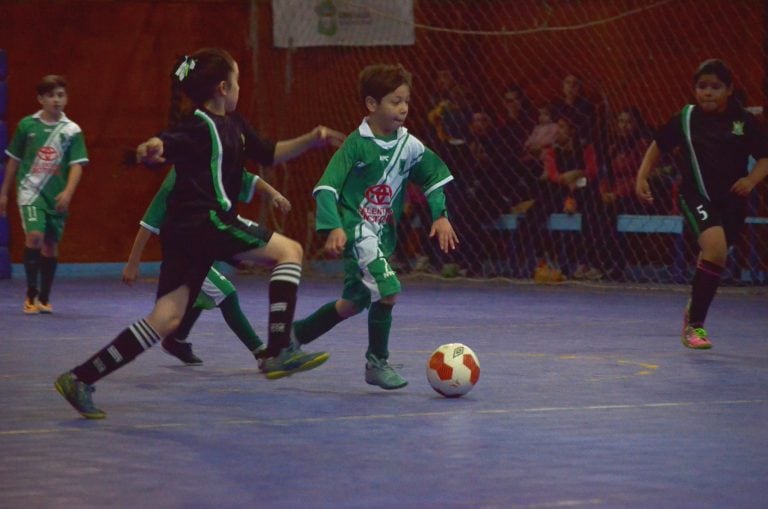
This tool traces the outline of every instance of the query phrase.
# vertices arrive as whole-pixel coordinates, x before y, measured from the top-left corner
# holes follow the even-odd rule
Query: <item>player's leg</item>
[[[389,363],[389,351],[388,346],[392,320],[392,311],[401,288],[400,282],[380,248],[376,237],[358,239],[355,245],[355,251],[362,282],[369,292],[371,303],[368,314],[368,348],[366,354],[365,380],[368,384],[375,385],[388,390],[401,388],[407,385],[407,381],[399,375]]]
[[[269,379],[274,379],[289,376],[294,373],[311,369],[324,363],[329,357],[326,352],[310,353],[290,348],[290,331],[295,310],[299,282],[301,277],[303,250],[299,243],[277,233],[271,233],[266,244],[238,254],[234,257],[236,261],[270,261],[274,263],[269,285],[269,314],[268,343],[261,369]],[[251,233],[258,234],[258,226],[251,225]]]
[[[53,308],[50,302],[50,294],[56,272],[58,261],[58,245],[62,237],[65,224],[65,216],[60,214],[47,214],[47,223],[44,241],[42,246],[40,262],[40,292],[37,299],[36,304],[41,313],[53,313]]]
[[[207,276],[201,292],[205,294],[219,309],[226,323],[244,345],[255,357],[259,358],[266,347],[241,309],[236,288],[231,281],[222,274],[216,268],[212,267]]]
[[[96,419],[105,418],[105,413],[94,406],[91,397],[95,382],[132,361],[132,360],[178,328],[190,300],[196,297],[207,272],[211,265],[211,260],[190,256],[185,244],[180,247],[161,238],[163,242],[163,261],[158,282],[157,297],[153,309],[147,317],[132,324],[121,332],[103,348],[85,362],[59,376],[55,383],[55,387],[74,408],[86,418]]]
[[[41,252],[45,234],[45,214],[43,210],[33,205],[19,206],[20,215],[25,236],[25,245],[23,259],[27,285],[27,290],[23,310],[25,314],[39,314],[35,301],[39,293],[39,279]]]
[[[103,348],[81,364],[59,376],[54,385],[58,392],[83,416],[90,419],[100,419],[106,416],[105,412],[94,405],[91,396],[95,389],[92,384],[127,364],[177,328],[186,307],[190,292],[188,286],[182,286],[158,298],[152,311],[147,317],[132,324],[121,332]]]
[[[698,240],[700,251],[695,272],[692,280],[690,298],[684,314],[684,321],[681,339],[684,346],[694,349],[709,349],[712,345],[703,326],[707,311],[717,290],[727,254],[727,247],[725,233],[723,227],[721,210],[702,196],[695,194],[681,196],[680,204],[683,214]]]
[[[304,319],[294,321],[292,331],[292,339],[301,344],[307,344],[321,336],[330,330],[336,325],[342,321],[361,312],[369,306],[371,293],[363,283],[357,261],[350,251],[345,251],[343,260],[345,276],[342,298],[325,304]]]
[[[179,326],[176,330],[164,338],[161,343],[162,350],[175,357],[187,365],[200,365],[204,362],[192,352],[192,344],[186,341],[193,326],[205,308],[198,306],[196,301],[195,305],[187,307]],[[202,294],[198,296],[198,302]]]

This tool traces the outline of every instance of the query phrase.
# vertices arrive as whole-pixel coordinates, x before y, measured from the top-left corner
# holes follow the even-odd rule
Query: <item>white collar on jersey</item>
[[[68,122],[70,121],[64,112],[62,112],[62,114],[59,120],[53,123],[43,120],[42,117],[43,110],[40,110],[35,113],[32,116],[37,119],[41,122],[47,125],[53,125],[57,124],[61,122]]]
[[[362,137],[377,138],[372,131],[370,126],[368,123],[368,117],[365,117],[358,128],[359,133]],[[407,128],[400,126],[397,130],[396,140],[399,140],[407,134]]]

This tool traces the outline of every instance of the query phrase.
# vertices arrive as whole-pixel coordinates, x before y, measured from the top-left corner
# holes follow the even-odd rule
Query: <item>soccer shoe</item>
[[[37,314],[41,312],[33,299],[25,298],[23,306],[23,310],[24,314]]]
[[[43,304],[39,299],[35,299],[35,305],[40,313],[45,314],[52,314],[53,312],[53,308],[50,302]]]
[[[317,352],[311,353],[302,351],[299,347],[290,346],[285,348],[275,357],[271,357],[265,358],[260,361],[260,370],[265,374],[266,378],[272,380],[290,376],[295,373],[310,370],[319,366],[328,360],[329,356],[328,352]]]
[[[401,388],[406,386],[409,383],[395,371],[389,364],[386,359],[382,359],[370,354],[366,355],[367,361],[365,371],[365,380],[367,384],[378,386],[386,390],[392,390]]]
[[[193,353],[191,343],[184,341],[179,341],[172,337],[167,337],[161,342],[161,346],[164,351],[170,355],[174,356],[186,365],[200,365],[204,362]]]
[[[56,389],[67,401],[74,408],[84,417],[88,419],[102,419],[107,416],[104,411],[95,407],[90,396],[96,390],[93,386],[77,380],[71,372],[66,372],[57,378],[54,385]]]
[[[707,331],[701,327],[695,327],[688,325],[684,330],[681,339],[683,345],[688,348],[695,349],[710,349],[712,345],[707,336]]]

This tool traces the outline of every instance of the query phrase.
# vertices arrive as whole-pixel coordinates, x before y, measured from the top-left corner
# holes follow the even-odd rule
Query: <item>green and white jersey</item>
[[[410,180],[418,185],[427,197],[451,181],[453,177],[444,162],[415,137],[409,134],[406,128],[400,127],[390,139],[381,139],[374,135],[365,118],[356,131],[350,134],[330,161],[324,173],[313,191],[315,197],[325,191],[332,192],[338,205],[333,211],[319,206],[316,224],[317,230],[327,230],[343,227],[349,239],[357,243],[364,238],[377,237],[378,247],[387,257],[395,247],[395,228],[403,210],[406,187]],[[436,211],[438,215],[445,211]]]
[[[20,163],[16,176],[17,184],[17,201],[19,206],[34,205],[43,208],[53,209],[55,205],[55,197],[66,187],[71,164],[85,165],[89,162],[82,129],[63,114],[59,122],[47,123],[41,119],[42,110],[21,120],[5,153]]]
[[[168,173],[161,186],[148,207],[140,223],[141,226],[155,234],[159,234],[162,225],[165,219],[167,211],[167,198],[175,187],[176,175],[175,168],[172,168]],[[248,203],[252,200],[255,190],[256,184],[260,177],[245,170],[242,173],[242,184],[239,201]]]

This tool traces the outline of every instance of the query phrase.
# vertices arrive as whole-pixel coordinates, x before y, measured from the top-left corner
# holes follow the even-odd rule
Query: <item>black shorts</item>
[[[230,262],[234,256],[241,253],[266,246],[273,235],[272,231],[252,221],[238,217],[233,223],[201,226],[196,232],[177,232],[170,228],[163,228],[160,234],[162,246],[162,260],[157,291],[157,299],[184,285],[191,289],[190,302],[194,301],[211,266],[216,261]]]
[[[684,217],[698,239],[702,231],[718,225],[724,229],[727,245],[732,246],[739,240],[747,214],[747,201],[734,195],[726,199],[716,202],[712,202],[695,193],[685,194],[680,194],[680,202]]]

